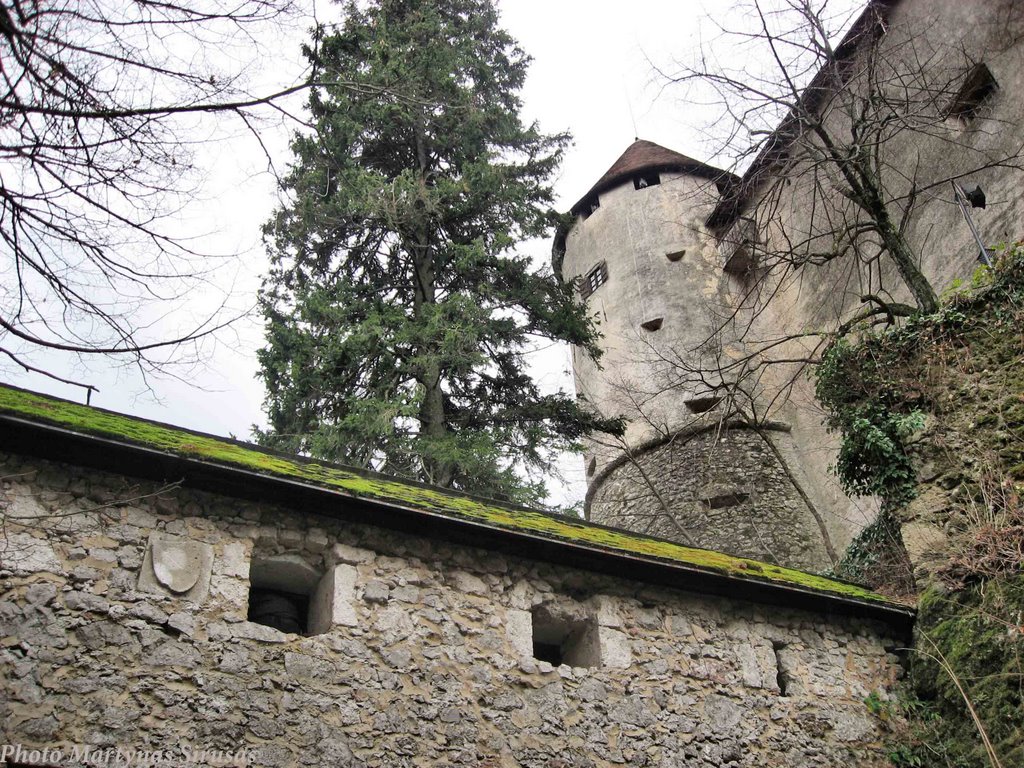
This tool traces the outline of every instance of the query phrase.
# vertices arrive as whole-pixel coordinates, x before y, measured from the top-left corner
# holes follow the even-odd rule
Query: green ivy
[[[816,394],[829,414],[827,421],[830,428],[840,432],[842,439],[840,450],[834,469],[845,490],[852,495],[877,495],[889,504],[899,506],[913,499],[916,493],[916,476],[905,446],[905,439],[925,425],[924,413],[916,408],[904,413],[897,409],[902,395],[894,393],[896,383],[886,379],[885,371],[891,368],[888,361],[864,345],[854,346],[844,339],[837,339],[826,351],[817,372]]]
[[[876,519],[868,525],[853,539],[844,552],[841,560],[832,568],[831,575],[846,580],[871,586],[875,588],[885,585],[909,595],[913,590],[914,584],[910,565],[902,540],[899,520],[889,507],[884,507]]]

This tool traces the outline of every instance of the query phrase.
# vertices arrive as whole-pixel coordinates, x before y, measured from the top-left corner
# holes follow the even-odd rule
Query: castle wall
[[[889,168],[884,182],[893,196],[909,193],[912,179],[917,188],[916,202],[906,230],[909,243],[919,257],[921,269],[940,294],[958,280],[968,282],[978,263],[975,242],[954,201],[948,177],[964,174],[961,181],[969,189],[979,183],[987,193],[988,208],[971,212],[987,245],[1020,238],[1024,199],[1020,195],[1024,115],[1024,6],[1006,1],[984,5],[943,0],[900,0],[892,10],[882,44],[886,58],[926,62],[918,71],[939,93],[958,83],[971,63],[984,62],[1000,85],[972,120],[936,120],[923,110],[912,118],[920,126],[895,133],[881,150]],[[748,349],[788,336],[833,329],[864,306],[860,297],[870,293],[898,303],[911,300],[890,260],[871,260],[872,246],[863,242],[860,259],[850,255],[823,266],[808,266],[780,274],[727,275],[727,291],[734,301],[760,304],[748,335]],[[826,431],[804,363],[766,367],[757,381],[774,407],[769,416],[790,424],[798,458],[819,509],[837,528],[856,531],[874,516],[876,508],[870,499],[846,499],[829,470],[838,449],[835,438]],[[797,163],[781,170],[741,216],[755,220],[767,253],[808,252],[828,247],[828,222],[843,221],[853,208],[836,194],[818,185],[805,164]],[[820,351],[824,336],[803,338],[773,348],[764,358],[813,359]],[[843,124],[842,100],[838,100],[831,114],[837,129]],[[844,547],[847,538],[838,535],[836,544]]]
[[[799,492],[780,448],[790,440],[788,433],[774,430],[755,431],[716,424],[696,433],[682,433],[661,444],[634,453],[593,484],[590,506],[591,518],[602,523],[694,544],[700,547],[736,553],[762,560],[813,570],[831,559],[826,540],[831,544],[831,533],[811,504]]]
[[[702,596],[330,519],[298,511],[172,488],[0,453],[3,546],[0,550],[0,749],[7,760],[28,762],[12,750],[62,749],[65,754],[90,747],[91,765],[155,764],[117,761],[117,749],[168,753],[176,766],[203,750],[216,750],[266,766],[614,766],[884,766],[883,725],[863,703],[871,691],[885,699],[899,674],[893,638],[878,624]],[[312,599],[320,633],[305,638],[246,620],[254,580],[277,577],[299,583],[309,571],[322,575]],[[534,659],[534,633],[556,630],[560,624],[574,628],[573,664],[554,665]]]

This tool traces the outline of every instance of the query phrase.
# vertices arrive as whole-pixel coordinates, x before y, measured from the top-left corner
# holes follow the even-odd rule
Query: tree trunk
[[[448,431],[444,403],[444,395],[441,385],[441,373],[437,349],[416,350],[424,362],[416,372],[416,379],[423,389],[423,395],[419,411],[420,433],[433,441],[444,437]],[[424,307],[436,304],[435,268],[428,226],[424,222],[418,228],[411,249],[414,269],[413,314],[417,326],[422,329],[429,319],[425,317]],[[450,462],[439,458],[428,450],[422,456],[424,475],[432,484],[449,487],[453,480],[453,470]],[[416,140],[417,160],[420,179],[420,198],[425,208],[426,182],[429,172],[429,162],[422,132],[417,130]]]
[[[859,156],[850,157],[837,146],[823,123],[819,122],[813,126],[814,133],[822,142],[832,162],[836,165],[850,188],[850,197],[870,218],[899,273],[914,298],[918,308],[926,314],[933,314],[939,310],[938,299],[930,283],[917,266],[913,253],[903,234],[892,220],[878,173],[870,157]]]
[[[938,298],[929,281],[919,269],[912,251],[904,236],[893,223],[885,206],[879,201],[876,210],[871,213],[880,236],[901,277],[913,296],[919,309],[926,314],[935,314],[939,309]]]

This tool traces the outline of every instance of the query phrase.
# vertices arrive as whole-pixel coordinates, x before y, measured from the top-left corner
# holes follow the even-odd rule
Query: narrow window
[[[660,184],[660,175],[656,173],[646,173],[633,178],[634,187],[637,191],[648,187],[655,186]]]
[[[597,667],[600,663],[600,651],[596,618],[592,617],[573,616],[560,612],[552,606],[539,606],[532,612],[533,642],[533,654],[536,659],[547,662],[555,666],[566,664],[576,667]]]
[[[606,263],[602,262],[585,275],[582,280],[580,286],[580,290],[581,294],[584,299],[588,298],[603,284],[608,281],[608,272]]]
[[[959,90],[954,96],[950,104],[947,108],[947,117],[957,118],[964,123],[972,121],[978,114],[982,106],[995,92],[1000,87],[989,69],[984,63],[979,63],[971,68],[967,73]]]
[[[707,396],[689,399],[685,403],[686,407],[691,413],[698,414],[703,414],[713,409],[721,402],[722,398],[715,396]]]
[[[586,473],[588,477],[593,475],[596,470],[596,458],[591,458],[587,465]]]
[[[757,267],[756,258],[756,249],[761,241],[757,224],[752,218],[744,217],[737,222],[720,243],[720,251],[724,258],[724,271],[730,274],[741,276],[752,271]]]
[[[736,492],[726,492],[713,495],[704,498],[703,502],[708,509],[719,509],[739,505],[749,498],[749,494],[744,492],[734,491]]]
[[[785,644],[778,642],[772,642],[776,665],[776,680],[779,691],[779,695],[784,697],[789,695],[790,678],[789,672],[782,656],[782,653],[786,647]]]
[[[754,269],[755,263],[753,244],[752,240],[744,240],[735,247],[727,257],[723,270],[729,274],[740,275],[750,272]]]

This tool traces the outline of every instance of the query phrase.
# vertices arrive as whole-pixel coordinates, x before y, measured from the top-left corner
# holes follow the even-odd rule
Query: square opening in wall
[[[533,654],[536,659],[558,666],[564,664],[575,667],[595,667],[600,665],[600,651],[598,631],[596,619],[575,611],[560,610],[555,606],[540,606],[535,608],[532,615],[533,635]]]
[[[317,634],[326,630],[330,625],[329,614],[332,609],[330,602],[312,598],[323,591],[319,589],[323,574],[301,556],[290,554],[280,554],[254,558],[250,564],[250,586],[247,619],[283,632],[304,635]]]

